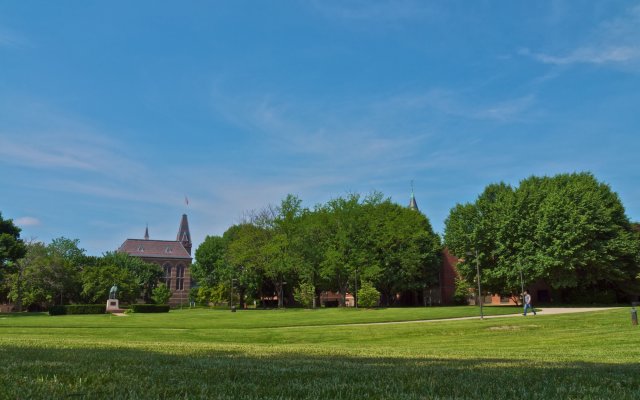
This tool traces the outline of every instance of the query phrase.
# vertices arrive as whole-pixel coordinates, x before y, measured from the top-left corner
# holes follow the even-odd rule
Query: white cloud
[[[516,98],[482,107],[479,108],[473,115],[479,119],[485,119],[503,122],[518,120],[531,108],[535,101],[535,97],[532,95],[527,95],[525,96]]]
[[[591,34],[587,36],[587,41],[561,54],[554,54],[533,51],[527,48],[523,48],[518,51],[519,54],[530,57],[542,63],[562,66],[576,64],[613,65],[637,65],[640,61],[640,6],[636,6],[628,10],[626,14],[616,18],[604,21],[597,26]]]
[[[523,120],[530,113],[535,104],[535,96],[531,94],[499,100],[485,100],[480,98],[475,94],[467,91],[461,92],[443,89],[434,89],[425,93],[417,94],[412,93],[393,96],[379,103],[377,109],[400,109],[409,110],[413,113],[420,113],[431,112],[435,114],[465,118],[471,120],[487,120],[504,123]]]
[[[106,175],[120,178],[134,176],[144,171],[144,167],[135,161],[126,152],[127,147],[97,129],[89,122],[83,121],[81,117],[72,116],[33,99],[16,98],[12,99],[4,98],[1,103],[0,117],[4,122],[4,127],[0,128],[0,163],[38,169],[42,169],[65,172],[76,171],[102,176]]]
[[[562,56],[556,56],[540,53],[533,53],[526,49],[521,50],[520,53],[524,55],[528,55],[541,62],[546,64],[565,65],[580,63],[597,64],[625,63],[637,60],[640,60],[640,46],[616,46],[606,47],[606,45],[602,47],[582,47],[574,50],[570,53]]]
[[[26,217],[20,217],[13,221],[16,225],[24,227],[25,226],[36,226],[41,224],[41,221],[37,218],[29,216],[24,216]]]

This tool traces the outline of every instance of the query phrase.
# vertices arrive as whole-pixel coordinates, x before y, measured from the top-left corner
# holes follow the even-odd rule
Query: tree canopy
[[[502,183],[487,186],[474,203],[455,205],[445,222],[445,245],[455,256],[465,259],[459,265],[460,273],[470,281],[474,278],[475,251],[482,268],[482,284],[491,292],[505,294],[520,293],[521,278],[526,285],[542,279],[568,301],[572,295],[586,292],[612,290],[620,296],[638,290],[636,277],[640,269],[640,244],[618,196],[609,186],[596,180],[591,173],[575,173],[544,177],[531,177],[523,180],[516,189]]]
[[[233,226],[221,237],[208,237],[196,251],[194,274],[201,285],[233,285],[240,295],[241,303],[245,293],[255,298],[276,297],[280,307],[286,299],[302,298],[301,294],[315,293],[312,304],[317,304],[317,297],[321,291],[328,290],[342,294],[343,305],[347,292],[355,292],[362,281],[372,282],[384,296],[385,305],[395,301],[397,292],[414,293],[411,297],[415,303],[427,287],[436,285],[440,260],[440,241],[424,214],[395,204],[378,192],[364,197],[354,194],[336,198],[311,210],[302,206],[302,200],[290,194],[277,206],[268,206],[257,212],[253,212],[243,223]]]
[[[11,219],[4,220],[0,211],[0,302],[6,298],[7,294],[5,279],[7,274],[15,271],[16,267],[16,262],[26,254],[26,247],[20,236],[21,229],[15,225]]]

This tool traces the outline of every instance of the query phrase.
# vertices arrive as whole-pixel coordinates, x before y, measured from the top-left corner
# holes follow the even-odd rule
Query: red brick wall
[[[171,274],[170,285],[172,296],[169,301],[169,304],[173,307],[178,307],[182,305],[188,307],[189,303],[189,291],[191,287],[191,277],[190,273],[191,259],[181,259],[169,258],[165,259],[155,258],[147,258],[141,257],[144,261],[157,264],[162,267],[166,264],[171,265]],[[183,286],[183,290],[176,290],[177,266],[182,264],[185,268]]]
[[[452,304],[455,291],[455,280],[458,275],[456,267],[458,259],[445,248],[443,252],[443,258],[440,281],[442,304]]]

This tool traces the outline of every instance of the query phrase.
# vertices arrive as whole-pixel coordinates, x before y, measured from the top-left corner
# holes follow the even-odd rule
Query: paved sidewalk
[[[625,307],[608,307],[586,308],[569,308],[571,307],[564,308],[560,307],[556,308],[550,307],[546,307],[536,311],[538,315],[528,314],[525,318],[537,318],[537,316],[587,312],[598,311],[603,311],[623,308]],[[448,321],[469,320],[479,320],[481,316],[476,316],[440,319],[420,320],[406,321],[384,322],[360,323],[352,324],[347,324],[331,325],[334,326],[382,325],[389,324],[398,324],[421,323],[428,323]],[[484,319],[515,317],[519,317],[524,318],[521,312],[516,314],[492,315],[484,316]]]

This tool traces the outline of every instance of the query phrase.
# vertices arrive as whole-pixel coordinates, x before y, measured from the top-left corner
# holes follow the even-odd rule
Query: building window
[[[163,283],[167,286],[167,288],[171,289],[171,288],[172,266],[170,264],[166,264],[163,266],[164,272],[164,278],[162,279]]]
[[[176,290],[180,290],[180,291],[184,290],[184,279],[185,267],[181,265],[179,265],[176,270]]]

